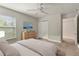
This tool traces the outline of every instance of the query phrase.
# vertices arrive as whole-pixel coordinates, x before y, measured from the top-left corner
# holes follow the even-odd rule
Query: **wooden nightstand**
[[[37,33],[33,31],[29,31],[31,32],[22,32],[21,38],[22,40],[32,38],[36,38],[37,37]]]

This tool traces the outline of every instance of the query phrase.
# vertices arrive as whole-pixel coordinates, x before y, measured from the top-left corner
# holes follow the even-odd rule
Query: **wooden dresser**
[[[37,37],[37,33],[33,31],[29,31],[31,32],[22,32],[21,37],[22,40],[32,38],[36,38]]]

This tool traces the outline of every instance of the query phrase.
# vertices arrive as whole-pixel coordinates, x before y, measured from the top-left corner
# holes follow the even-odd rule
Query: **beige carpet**
[[[70,39],[65,39],[67,40],[63,40],[58,46],[57,48],[58,52],[57,50],[57,55],[62,56],[79,56],[79,49],[77,45],[76,43],[75,45],[75,41]]]

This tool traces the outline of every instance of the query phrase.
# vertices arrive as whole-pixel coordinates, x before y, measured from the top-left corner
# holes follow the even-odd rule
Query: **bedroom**
[[[9,42],[8,43],[12,46],[13,46],[18,50],[21,55],[21,56],[25,56],[26,54],[26,56],[30,55],[34,56],[35,55],[40,56],[38,55],[44,56],[48,56],[63,55],[63,53],[61,55],[61,53],[65,48],[69,48],[67,47],[62,48],[64,49],[60,49],[61,51],[57,50],[59,47],[63,47],[61,46],[57,47],[59,44],[62,45],[65,43],[60,43],[64,41],[63,39],[65,38],[62,37],[64,37],[64,33],[68,34],[66,35],[65,36],[66,38],[65,39],[69,39],[69,40],[65,40],[67,43],[71,44],[77,44],[78,45],[77,43],[74,43],[73,39],[72,41],[71,38],[72,40],[74,37],[75,41],[76,42],[77,42],[77,31],[76,27],[77,23],[76,24],[72,21],[72,23],[68,23],[71,25],[70,26],[69,28],[71,27],[72,29],[68,30],[67,31],[68,26],[67,28],[62,26],[63,24],[64,26],[64,22],[62,20],[70,18],[74,18],[77,22],[78,13],[78,10],[79,4],[64,4],[48,3],[1,3],[0,6],[0,34],[1,32],[0,36],[3,36],[0,38],[1,42],[2,43],[6,43],[6,44],[2,44],[2,45],[6,45],[8,44],[5,41],[5,40]],[[11,54],[12,49],[11,51],[10,48],[7,49],[7,51],[3,51],[6,49],[3,47],[3,46],[1,47],[0,48],[3,52],[5,57],[6,56],[9,56],[14,55],[12,54],[16,55],[17,57],[18,53],[15,49],[16,54],[15,52],[15,54],[12,52]],[[78,54],[75,52],[71,53],[71,51],[70,53],[66,53],[66,55],[79,55],[79,52]],[[73,26],[72,24],[73,22],[75,27],[75,29],[73,29]],[[72,46],[77,48],[76,49],[78,52],[78,48],[76,46]],[[64,28],[66,28],[66,29],[63,33]],[[17,47],[21,48],[21,50],[18,49]],[[33,40],[33,38],[35,39],[39,39],[37,40]],[[26,47],[28,47],[28,48],[29,49],[23,48]],[[25,53],[26,49],[28,53]],[[67,35],[69,34],[73,36],[71,36]],[[29,46],[32,48],[29,48],[28,46]],[[44,49],[45,51],[42,50]],[[66,50],[64,53],[65,54]],[[75,36],[74,34],[75,32]],[[1,49],[3,48],[5,49]],[[50,52],[49,50],[50,48]],[[71,50],[67,50],[69,51]],[[72,25],[72,28],[71,26]],[[3,41],[4,39],[4,42]],[[27,46],[26,45],[27,45],[29,45]],[[72,50],[73,52],[73,49]]]

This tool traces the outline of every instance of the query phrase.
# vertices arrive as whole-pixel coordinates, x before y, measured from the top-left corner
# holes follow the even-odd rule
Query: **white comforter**
[[[16,43],[12,44],[12,46],[13,46],[19,51],[20,55],[25,56],[42,56],[40,55],[45,56],[55,56],[56,54],[56,50],[57,52],[56,46],[52,43],[46,41],[33,39],[28,39],[30,40],[25,40],[19,41]]]
[[[23,56],[40,56],[40,55],[29,49],[17,43],[13,43],[15,44],[11,44],[11,46],[15,47],[22,57]]]

